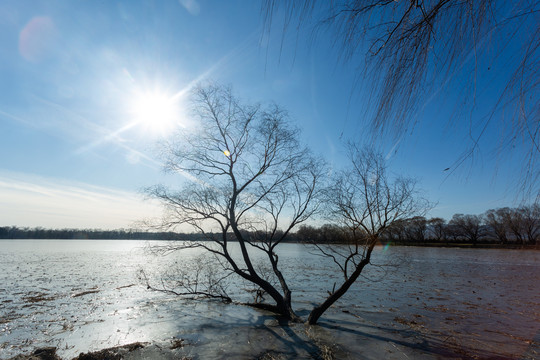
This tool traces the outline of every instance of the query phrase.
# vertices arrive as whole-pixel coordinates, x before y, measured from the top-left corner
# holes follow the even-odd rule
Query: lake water
[[[6,359],[42,346],[56,346],[62,358],[71,358],[82,352],[140,341],[156,343],[163,347],[180,337],[186,344],[177,354],[201,359],[226,357],[249,358],[273,349],[290,357],[311,358],[310,342],[329,345],[339,357],[360,358],[409,358],[472,357],[537,358],[540,334],[540,252],[514,250],[400,247],[376,248],[374,255],[374,264],[350,291],[322,317],[319,327],[307,327],[302,324],[284,326],[268,313],[240,305],[182,299],[173,295],[148,290],[140,281],[138,275],[142,268],[157,286],[161,277],[176,267],[187,268],[197,261],[198,250],[158,257],[145,250],[147,245],[165,244],[160,242],[102,240],[0,240],[0,359]],[[305,245],[285,244],[280,249],[280,262],[292,288],[295,308],[305,319],[312,306],[340,279],[329,261],[312,254]],[[249,300],[238,289],[248,285],[231,280],[229,293],[241,301]]]

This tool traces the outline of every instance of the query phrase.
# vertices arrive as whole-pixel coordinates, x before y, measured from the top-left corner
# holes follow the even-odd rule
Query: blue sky
[[[307,35],[289,36],[282,42],[280,30],[265,32],[259,1],[205,1],[201,0],[137,1],[7,1],[0,2],[0,152],[0,225],[97,228],[118,228],[131,226],[132,222],[159,212],[158,206],[143,199],[139,189],[162,181],[175,183],[161,172],[155,143],[170,134],[173,126],[190,126],[185,104],[190,89],[199,82],[209,80],[231,85],[240,97],[252,102],[274,102],[286,108],[302,131],[303,141],[337,167],[343,164],[343,139],[369,140],[368,124],[363,115],[362,91],[355,92],[354,65],[335,62],[339,52],[332,46],[332,39],[324,34],[311,44]],[[415,118],[417,126],[400,135],[379,140],[378,146],[388,156],[391,172],[417,177],[431,200],[438,203],[429,215],[449,218],[455,213],[481,213],[490,208],[518,205],[519,195],[515,189],[520,177],[519,160],[528,150],[518,148],[509,155],[501,156],[493,151],[493,145],[500,141],[501,130],[492,125],[482,139],[481,151],[451,174],[443,170],[452,166],[467,146],[469,125],[481,120],[493,101],[492,85],[505,79],[504,62],[495,72],[479,73],[477,107],[461,121],[449,126],[449,119],[460,109],[460,85],[469,74],[471,63],[464,63],[461,71],[424,102]],[[173,120],[159,128],[144,121],[146,100],[162,94],[175,99],[171,112],[163,115]]]

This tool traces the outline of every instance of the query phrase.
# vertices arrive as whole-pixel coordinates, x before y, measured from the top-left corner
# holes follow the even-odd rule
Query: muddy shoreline
[[[319,360],[340,359],[498,359],[517,359],[530,360],[537,359],[540,354],[540,333],[534,339],[522,339],[522,346],[517,348],[490,348],[487,341],[477,338],[472,342],[459,338],[457,333],[443,332],[444,328],[434,329],[421,317],[408,318],[377,312],[364,314],[341,310],[341,315],[333,314],[332,318],[340,320],[323,321],[320,325],[312,326],[301,323],[290,323],[280,320],[273,315],[265,312],[260,313],[258,320],[250,325],[236,326],[226,329],[220,326],[217,319],[215,326],[208,324],[197,332],[180,334],[164,339],[142,342],[136,342],[85,352],[73,357],[60,356],[55,347],[38,348],[33,351],[7,358],[11,360],[134,360],[151,359],[160,360],[179,359],[184,360],[207,359],[259,359],[264,360],[281,359],[315,359]],[[476,334],[468,334],[474,339]]]

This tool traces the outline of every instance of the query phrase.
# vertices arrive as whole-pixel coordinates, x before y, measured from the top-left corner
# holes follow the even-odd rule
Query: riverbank
[[[262,360],[309,359],[327,360],[334,359],[391,359],[395,360],[416,359],[426,360],[441,359],[512,359],[530,360],[538,359],[540,352],[540,339],[522,339],[523,343],[521,347],[493,347],[489,350],[487,339],[472,339],[478,334],[466,334],[471,338],[467,341],[456,331],[444,332],[444,328],[432,329],[420,316],[409,319],[382,313],[361,314],[364,316],[341,310],[340,321],[327,321],[318,326],[281,323],[270,314],[263,315],[259,323],[252,326],[237,326],[227,329],[220,327],[217,319],[215,327],[210,326],[203,331],[151,342],[137,342],[81,353],[70,360],[138,360],[149,359],[156,360],[235,359],[239,360],[258,359]],[[37,349],[29,353],[15,356],[9,360],[67,360],[71,358],[59,356],[55,347]]]
[[[480,243],[474,244],[470,243],[434,242],[406,242],[394,243],[390,242],[388,243],[381,243],[382,246],[396,246],[419,247],[429,247],[452,248],[477,249],[498,249],[521,250],[540,250],[540,244],[536,245],[503,244],[491,243]]]

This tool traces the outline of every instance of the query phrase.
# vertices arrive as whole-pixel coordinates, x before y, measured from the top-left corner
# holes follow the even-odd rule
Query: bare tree
[[[327,192],[326,203],[329,208],[329,215],[348,232],[350,239],[347,245],[340,246],[316,244],[322,255],[331,259],[341,271],[342,277],[342,282],[330,292],[328,297],[319,305],[313,308],[308,318],[308,323],[315,324],[323,313],[347,292],[363,271],[364,267],[370,263],[372,251],[377,243],[391,225],[401,220],[426,213],[430,203],[419,196],[416,181],[408,178],[397,178],[392,180],[388,176],[384,159],[380,154],[372,150],[351,144],[349,148],[350,169],[341,172]]]
[[[533,245],[537,243],[540,236],[540,205],[536,204],[526,205],[519,208],[509,208],[507,207],[494,210],[488,210],[485,215],[486,222],[495,236],[501,243],[506,244],[511,239],[518,243],[523,245],[526,243]]]
[[[432,218],[428,220],[428,222],[430,237],[434,240],[438,242],[443,241],[447,242],[449,237],[447,233],[446,224],[446,220],[442,218],[436,217],[437,218]]]
[[[526,236],[528,244],[533,245],[537,244],[540,237],[540,204],[532,204],[534,205],[524,206],[516,210],[519,212],[523,225],[524,232]]]
[[[484,231],[482,227],[483,220],[482,216],[478,215],[471,215],[455,214],[450,221],[449,224],[454,227],[457,233],[471,242],[476,247],[478,240],[484,236]]]
[[[406,234],[409,242],[426,242],[427,226],[427,221],[425,217],[421,216],[416,216],[406,220]]]
[[[539,1],[523,0],[510,2],[490,0],[409,0],[403,1],[381,0],[298,1],[294,0],[285,1],[267,0],[262,8],[267,28],[271,29],[280,9],[284,9],[284,34],[289,28],[313,27],[314,38],[320,32],[334,34],[335,43],[340,49],[340,59],[352,62],[358,70],[357,77],[366,80],[372,95],[368,100],[367,113],[374,114],[371,122],[376,134],[390,133],[397,135],[416,121],[418,108],[447,84],[457,72],[467,69],[470,75],[461,77],[463,118],[454,116],[449,121],[465,120],[464,133],[471,141],[460,158],[455,161],[454,168],[478,151],[480,139],[485,135],[488,126],[502,131],[502,140],[499,145],[499,153],[511,151],[516,147],[528,149],[528,155],[523,160],[523,186],[527,193],[539,190],[540,169],[538,159],[540,152],[540,127],[538,123],[540,105],[538,96],[540,59]],[[504,64],[503,79],[497,88],[498,96],[493,97],[491,106],[477,122],[464,117],[478,107],[476,101],[478,76],[484,74],[494,64]]]
[[[511,215],[512,210],[506,207],[507,208],[492,209],[488,210],[485,214],[486,223],[496,239],[502,244],[506,244],[508,242],[509,226],[509,219]]]
[[[398,220],[389,225],[386,230],[384,236],[386,240],[397,242],[399,244],[403,244],[406,240],[407,233],[406,231],[407,223],[407,219],[403,220]]]
[[[515,242],[524,246],[526,237],[525,232],[524,225],[522,217],[522,213],[516,209],[511,209],[505,208],[509,210],[505,214],[505,221],[513,237]]]
[[[273,303],[263,305],[289,319],[298,320],[291,306],[291,291],[280,269],[276,249],[287,237],[293,228],[307,220],[317,209],[316,199],[323,166],[298,141],[298,131],[290,126],[286,112],[278,107],[242,104],[233,94],[230,89],[217,86],[199,87],[193,94],[193,109],[200,127],[192,132],[185,131],[165,146],[166,170],[186,175],[192,180],[177,192],[164,186],[158,186],[148,189],[149,194],[163,203],[166,208],[166,214],[158,225],[162,228],[174,228],[181,225],[187,225],[203,235],[203,241],[184,243],[175,243],[161,248],[162,252],[174,251],[189,248],[201,248],[217,256],[225,266],[224,271],[230,271],[258,287],[272,299]],[[258,262],[264,262],[272,271],[271,278],[262,273]],[[240,250],[240,257],[232,250],[237,245]]]

